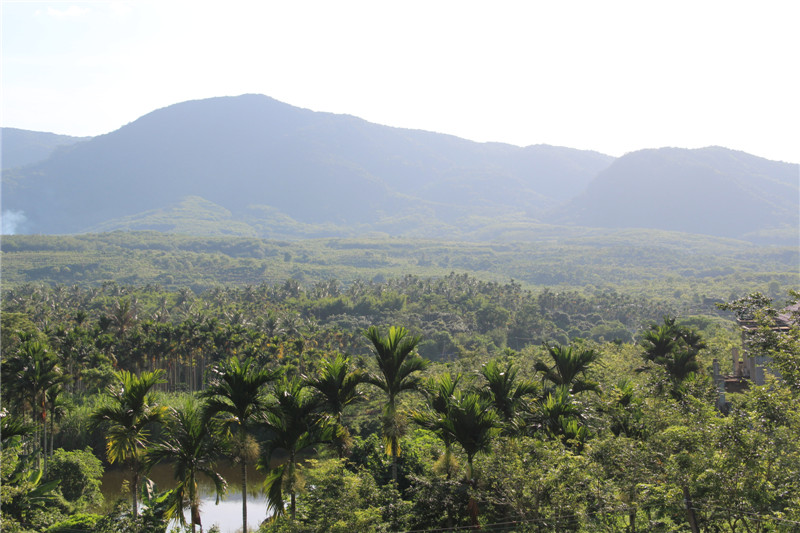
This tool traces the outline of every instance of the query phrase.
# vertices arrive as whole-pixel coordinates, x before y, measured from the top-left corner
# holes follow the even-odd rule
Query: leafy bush
[[[88,447],[84,450],[66,451],[62,449],[56,450],[48,465],[47,480],[60,480],[59,489],[64,498],[78,509],[84,509],[101,503],[103,498],[100,488],[104,470],[101,462]]]
[[[45,533],[93,533],[96,531],[97,523],[102,517],[101,515],[85,513],[81,513],[72,516],[65,520],[51,526],[45,530]]]

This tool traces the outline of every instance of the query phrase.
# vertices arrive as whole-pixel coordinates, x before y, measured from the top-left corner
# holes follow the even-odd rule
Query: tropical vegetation
[[[4,290],[2,305],[2,458],[0,494],[3,531],[160,531],[205,528],[198,489],[201,479],[209,479],[218,498],[231,495],[230,482],[242,486],[242,527],[252,531],[365,531],[436,530],[476,527],[523,531],[794,531],[800,522],[800,370],[799,292],[778,303],[764,293],[742,296],[695,314],[677,315],[669,304],[609,291],[538,290],[454,274],[437,278],[404,278],[346,284],[331,280],[304,286],[294,279],[273,285],[218,287],[202,292],[110,283],[92,287],[22,285]],[[773,360],[764,387],[747,384],[742,392],[721,394],[712,368],[731,373],[733,347]],[[261,469],[271,518],[261,525],[248,522],[248,466]],[[129,500],[102,502],[98,485],[103,472],[122,468],[129,476]],[[155,464],[169,465],[173,484],[156,488],[146,477]],[[226,462],[239,466],[242,480],[223,479],[220,466]],[[740,324],[747,323],[744,346]]]

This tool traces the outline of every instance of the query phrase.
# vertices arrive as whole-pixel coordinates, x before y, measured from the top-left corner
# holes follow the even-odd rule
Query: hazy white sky
[[[354,115],[376,123],[448,133],[478,141],[500,141],[522,146],[541,143],[596,150],[613,155],[660,146],[699,147],[717,144],[777,160],[800,162],[800,1],[772,1],[596,1],[411,0],[397,1],[186,1],[2,2],[2,125],[74,135],[95,135],[112,131],[150,111],[185,100],[258,92],[302,108]]]

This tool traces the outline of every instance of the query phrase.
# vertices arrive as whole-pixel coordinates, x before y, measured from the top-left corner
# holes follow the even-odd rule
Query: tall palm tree
[[[264,482],[268,500],[268,508],[277,516],[284,514],[284,503],[283,492],[285,488],[290,493],[290,516],[294,521],[296,513],[296,467],[298,455],[316,444],[328,441],[333,437],[335,428],[317,415],[319,404],[314,396],[307,391],[303,382],[298,378],[289,379],[285,377],[275,386],[274,393],[278,404],[266,414],[267,427],[272,433],[266,444],[265,454],[259,466],[270,470]],[[283,451],[286,455],[286,462],[274,468],[271,467],[275,453]]]
[[[399,453],[399,440],[403,433],[403,425],[401,416],[397,409],[397,396],[404,391],[416,390],[419,385],[418,378],[412,374],[427,368],[429,362],[418,355],[415,350],[421,339],[418,335],[409,337],[406,328],[391,326],[385,338],[377,327],[371,326],[364,334],[372,342],[374,359],[378,367],[378,373],[369,373],[364,381],[382,389],[388,398],[384,408],[383,430],[387,451],[392,457],[392,478],[397,483],[397,460]]]
[[[143,455],[149,443],[151,425],[161,421],[167,411],[166,407],[158,405],[151,390],[155,385],[165,382],[163,369],[152,372],[144,372],[137,376],[127,371],[116,372],[117,382],[109,386],[106,394],[107,402],[96,410],[92,415],[93,423],[106,426],[106,451],[110,463],[120,462],[128,464],[132,471],[132,511],[135,517],[138,513],[138,494]]]
[[[449,373],[445,373],[437,377],[428,379],[422,390],[428,401],[429,411],[412,411],[412,418],[416,423],[436,434],[443,442],[445,449],[439,463],[445,470],[446,478],[450,480],[453,463],[452,454],[452,446],[454,442],[452,434],[449,430],[446,419],[456,392],[456,388],[462,377],[460,373],[453,376]]]
[[[223,452],[215,431],[209,429],[196,400],[191,399],[179,410],[171,409],[167,421],[167,430],[165,438],[154,445],[147,455],[146,461],[148,469],[162,461],[166,461],[172,463],[174,476],[178,484],[173,494],[173,501],[167,512],[168,519],[177,514],[182,525],[187,525],[183,510],[185,505],[189,505],[191,529],[194,533],[197,525],[202,525],[199,509],[200,500],[197,483],[198,476],[202,474],[213,481],[218,503],[220,495],[224,493],[227,485],[225,480],[216,470],[216,461]]]
[[[543,373],[542,380],[551,382],[554,387],[565,386],[573,394],[588,391],[599,392],[599,383],[586,379],[585,374],[590,365],[597,361],[600,354],[594,350],[567,346],[555,345],[551,346],[545,345],[553,363],[551,367],[540,361],[536,363],[535,369]]]
[[[492,406],[502,418],[504,423],[503,432],[507,435],[514,435],[519,432],[522,413],[527,411],[526,397],[537,394],[539,390],[536,384],[530,381],[517,379],[517,370],[510,361],[503,369],[496,360],[492,360],[482,366],[481,373],[486,380],[481,392],[485,399],[489,400]]]
[[[6,362],[3,369],[4,381],[14,394],[25,402],[29,404],[32,418],[36,425],[36,433],[37,449],[42,450],[46,469],[47,455],[47,434],[48,392],[52,398],[55,388],[60,387],[65,381],[65,377],[59,365],[58,359],[45,344],[30,337],[24,337],[15,355]]]
[[[55,425],[56,421],[60,421],[68,412],[69,408],[69,404],[64,394],[64,381],[62,379],[46,390],[45,395],[46,405],[50,421],[50,438],[49,451],[46,451],[46,456],[52,457],[54,452],[54,445]]]
[[[359,369],[350,369],[349,359],[341,354],[337,354],[332,358],[323,360],[316,376],[305,378],[307,385],[315,390],[321,409],[333,417],[336,424],[336,442],[340,459],[344,456],[349,444],[349,432],[342,422],[342,415],[346,407],[362,399],[363,395],[357,387],[365,381],[366,373]]]
[[[234,449],[234,459],[240,462],[242,481],[242,512],[243,532],[247,533],[247,475],[246,464],[251,455],[248,444],[249,428],[257,422],[263,420],[269,405],[268,397],[265,386],[277,378],[279,373],[271,371],[257,365],[254,359],[250,358],[240,362],[238,358],[234,356],[212,367],[208,387],[200,394],[206,401],[206,419],[222,415],[222,422],[228,432],[236,433],[236,445]]]
[[[445,443],[446,449],[457,442],[467,457],[466,482],[471,485],[474,483],[474,458],[477,454],[486,452],[490,449],[493,439],[501,432],[500,417],[493,407],[491,400],[477,391],[455,391],[456,382],[447,375],[439,383],[441,388],[431,403],[432,412],[427,415],[416,413],[414,418],[424,426],[432,429]],[[471,495],[468,506],[473,526],[478,526],[478,505]]]

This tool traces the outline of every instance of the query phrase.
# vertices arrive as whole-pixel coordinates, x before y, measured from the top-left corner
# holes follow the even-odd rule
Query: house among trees
[[[772,359],[767,356],[756,354],[749,354],[746,348],[748,344],[748,339],[758,332],[759,324],[755,319],[738,319],[738,323],[742,329],[742,342],[745,347],[744,357],[740,359],[740,352],[738,348],[732,349],[732,375],[721,375],[718,359],[713,361],[713,379],[719,393],[718,406],[723,407],[725,403],[725,393],[738,393],[749,389],[750,383],[759,386],[765,384],[765,369]],[[770,328],[771,332],[780,334],[788,332],[792,326],[794,318],[800,311],[800,302],[786,308],[774,317],[773,324]],[[770,368],[769,371],[775,373],[774,369]]]

